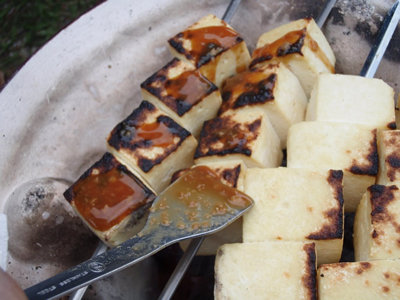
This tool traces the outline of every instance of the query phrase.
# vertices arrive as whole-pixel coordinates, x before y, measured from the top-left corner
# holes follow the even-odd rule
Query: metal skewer
[[[360,75],[369,78],[373,78],[377,70],[386,50],[394,32],[400,19],[400,9],[399,0],[397,0],[387,14],[379,31],[378,35],[377,40],[373,46],[368,56],[360,73]]]
[[[321,28],[325,23],[330,13],[336,2],[336,0],[328,0],[322,12],[319,17],[318,17],[316,21],[317,25]]]

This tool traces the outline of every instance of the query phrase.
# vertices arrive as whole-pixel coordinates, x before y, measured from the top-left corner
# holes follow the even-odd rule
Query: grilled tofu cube
[[[389,131],[383,131],[378,134],[378,143],[379,165],[379,170],[377,179],[377,183],[383,185],[392,183],[400,181],[400,130],[393,130]]]
[[[231,114],[219,117],[206,121],[203,126],[199,139],[199,143],[194,156],[196,164],[202,164],[208,162],[226,160],[234,160],[241,159],[245,163],[247,167],[276,167],[280,165],[283,155],[280,146],[280,141],[267,116],[261,111],[252,111],[250,112],[238,110]]]
[[[242,242],[242,217],[226,228],[205,238],[205,239],[197,253],[199,255],[215,255],[219,247],[224,244]],[[211,169],[220,176],[221,182],[230,186],[236,188],[240,191],[244,192],[244,181],[247,168],[241,160],[234,160],[230,161],[226,161],[205,163],[203,164]],[[180,246],[185,250],[188,246],[190,241],[186,240],[180,243]]]
[[[109,151],[122,163],[127,166],[129,170],[149,184],[158,194],[169,185],[172,175],[176,171],[191,166],[193,162],[193,154],[197,145],[197,141],[189,132],[168,116],[149,102],[143,101],[138,108],[133,111],[125,120],[120,123],[113,129],[108,138]]]
[[[375,181],[378,170],[377,137],[376,129],[372,130],[365,126],[358,124],[327,122],[303,122],[293,125],[289,130],[287,146],[287,166],[290,168],[307,168],[315,170],[322,169],[332,169],[343,170],[344,174],[344,191],[345,212],[354,212],[361,198],[368,186],[372,185]]]
[[[380,79],[368,78],[353,75],[331,74],[320,74],[312,92],[306,115],[306,120],[311,121],[322,121],[341,122],[363,124],[371,128],[388,129],[396,129],[395,119],[394,92],[392,88]]]
[[[86,171],[64,194],[65,197],[82,219],[95,234],[108,245],[113,246],[117,245],[127,240],[140,231],[146,220],[145,215],[155,197],[151,190],[138,178],[134,175],[123,165],[118,162],[110,153],[106,153],[103,157]]]
[[[335,57],[333,52],[328,42],[320,29],[312,18],[298,20],[281,26],[261,35],[257,43],[257,47],[252,56],[252,60],[250,64],[251,68],[260,63],[268,63],[275,59],[284,62],[289,68],[298,78],[307,96],[309,96],[319,73],[334,73]]]
[[[196,137],[198,136],[204,121],[215,117],[222,101],[219,89],[190,64],[186,63],[175,58],[165,66],[142,83],[141,86],[142,97],[162,110],[179,123]]]
[[[339,261],[341,255],[343,242],[343,208],[342,185],[343,171],[314,171],[303,169],[290,169],[286,168],[264,169],[253,168],[247,171],[245,181],[245,193],[254,199],[255,205],[243,218],[243,242],[258,242],[268,240],[287,240],[315,242],[318,260],[318,264]]]
[[[372,185],[365,193],[357,209],[354,225],[354,251],[356,261],[370,260],[392,258],[400,258],[400,193],[399,188],[395,185],[386,186],[382,185]]]
[[[221,89],[223,101],[219,114],[223,114],[228,111],[233,111],[245,109],[264,110],[268,116],[275,130],[280,138],[282,148],[286,148],[286,140],[289,127],[293,124],[304,120],[307,103],[307,98],[296,76],[282,63],[263,65],[248,71],[243,72],[226,80]]]
[[[215,263],[215,277],[214,296],[216,300],[225,299],[250,299],[254,300],[259,299],[283,299],[287,300],[292,299],[316,299],[316,266],[315,247],[313,243],[290,242],[276,241],[268,241],[257,243],[229,244],[224,245],[218,250]]]
[[[221,83],[228,77],[245,70],[248,66],[250,59],[250,55],[244,41],[235,30],[222,20],[213,15],[209,15],[204,17],[197,22],[190,26],[184,31],[179,33],[170,39],[169,42],[171,52],[175,57],[188,62],[200,70],[203,75],[220,87]]]
[[[318,268],[318,299],[323,300],[353,300],[360,299],[364,300],[395,299],[399,299],[400,291],[400,260],[383,260],[367,262],[352,262],[331,264],[323,265]]]

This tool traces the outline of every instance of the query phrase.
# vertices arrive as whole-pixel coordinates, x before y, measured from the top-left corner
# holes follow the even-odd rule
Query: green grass
[[[4,77],[3,83],[9,81],[18,69],[42,46],[62,29],[74,21],[81,15],[102,2],[104,0],[39,0],[35,1],[29,0],[0,0],[0,67],[1,77]],[[0,89],[2,84],[2,79],[0,78]]]

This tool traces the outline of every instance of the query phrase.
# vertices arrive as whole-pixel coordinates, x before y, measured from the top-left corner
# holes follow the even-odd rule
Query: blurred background
[[[104,1],[105,0],[40,0],[36,1],[26,0],[0,0],[0,91],[4,86],[32,55],[61,30],[85,13]]]

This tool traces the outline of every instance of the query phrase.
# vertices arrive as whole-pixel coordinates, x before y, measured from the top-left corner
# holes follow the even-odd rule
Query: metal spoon
[[[246,195],[220,182],[217,175],[207,167],[201,166],[189,170],[156,198],[151,208],[147,223],[141,232],[126,242],[110,250],[25,290],[25,292],[29,299],[52,299],[68,293],[97,280],[112,274],[136,263],[170,245],[184,239],[197,237],[219,231],[237,219],[253,205],[253,201]]]

